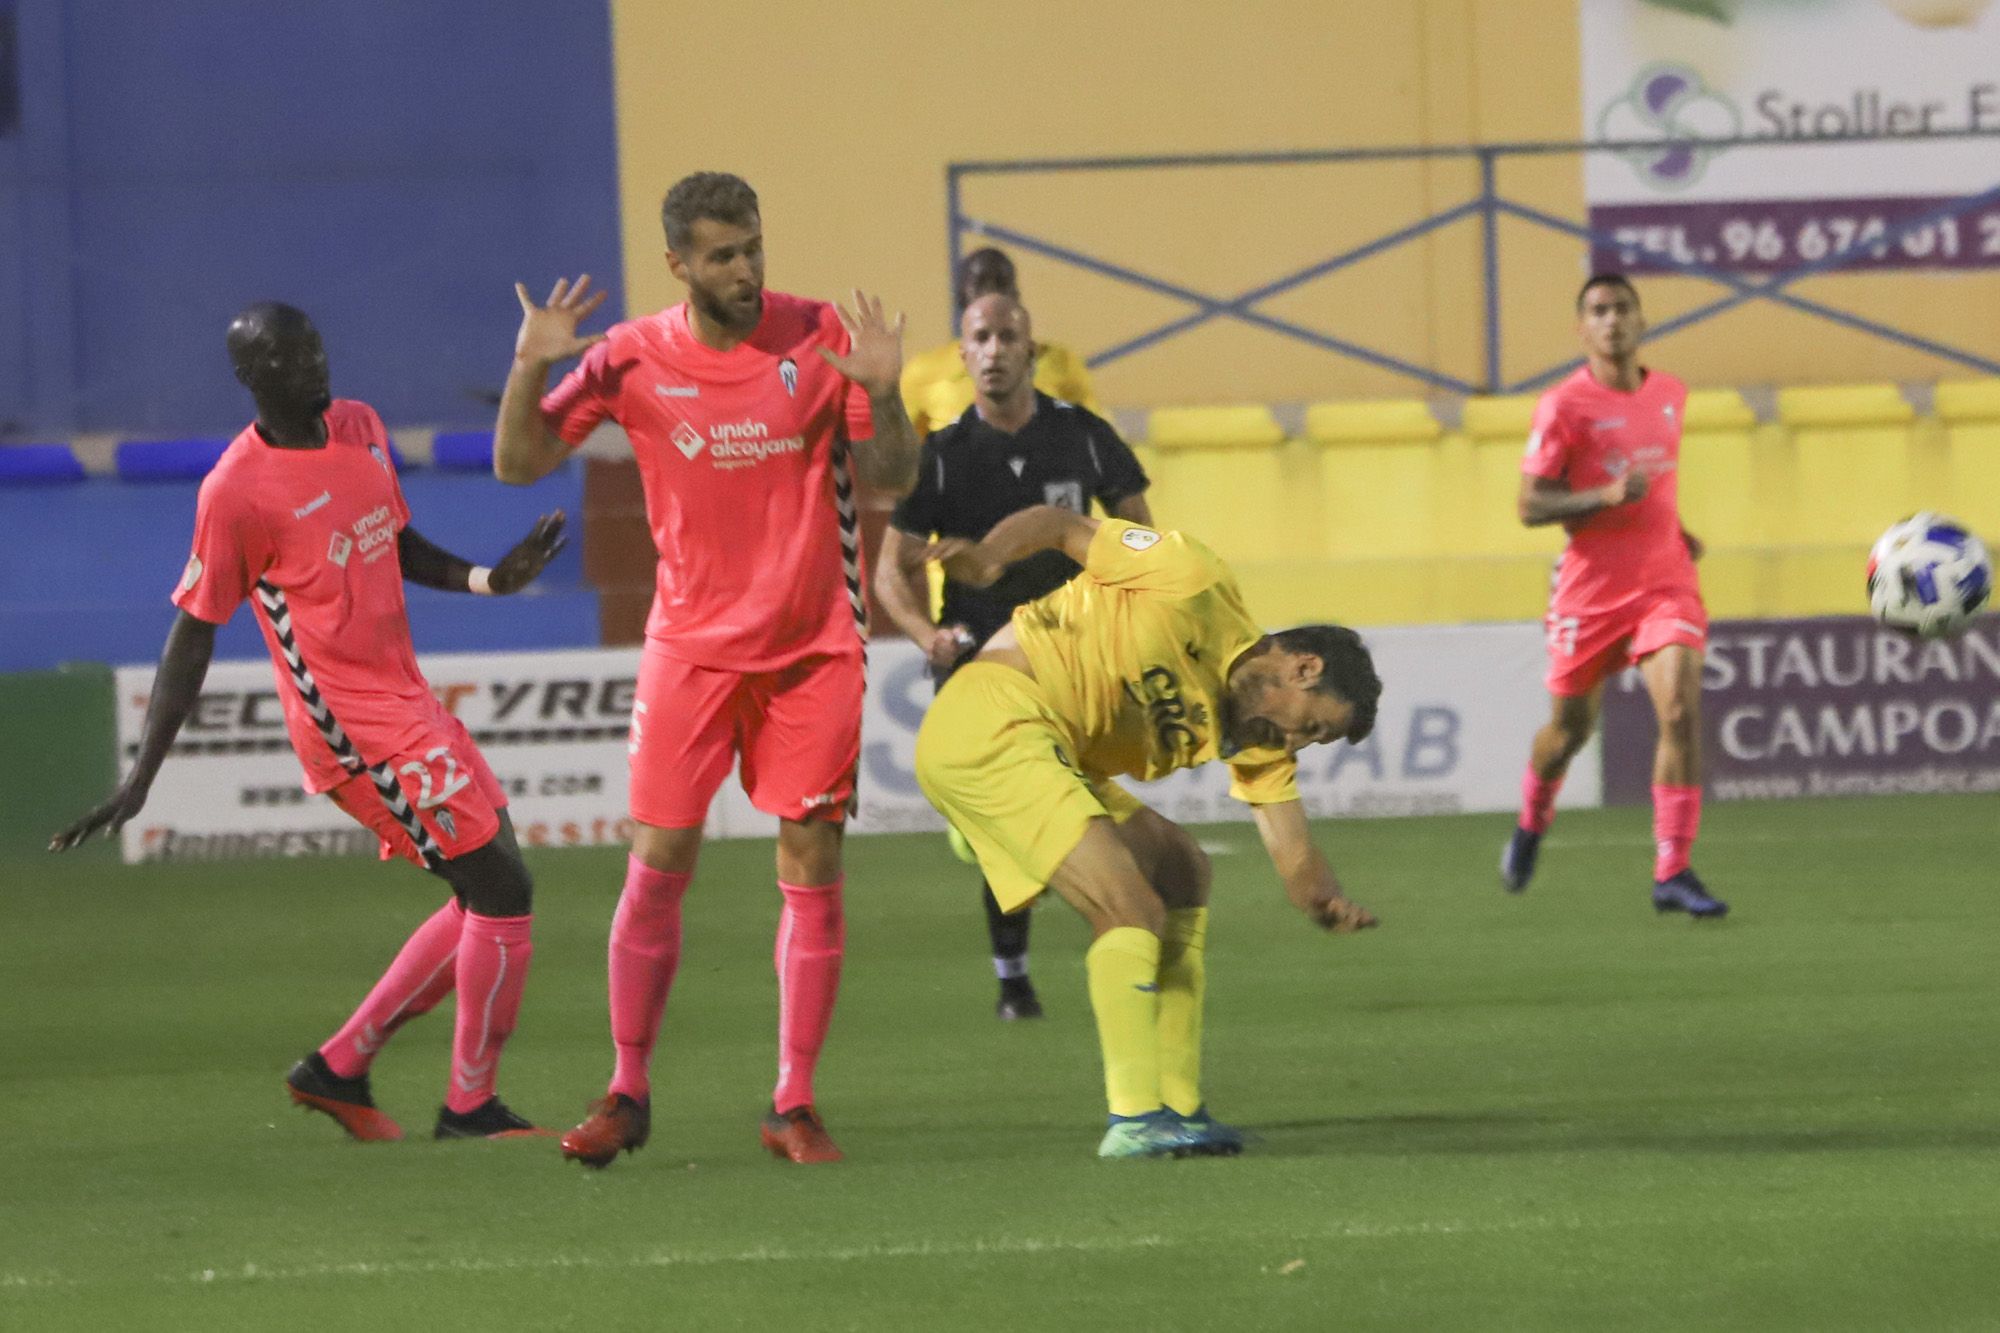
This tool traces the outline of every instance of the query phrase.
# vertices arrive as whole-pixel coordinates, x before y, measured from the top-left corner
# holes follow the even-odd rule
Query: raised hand
[[[556,280],[546,305],[535,305],[524,284],[516,282],[515,290],[523,311],[523,319],[517,336],[516,359],[545,367],[578,355],[603,338],[604,334],[578,335],[576,326],[600,307],[609,294],[605,291],[589,292],[590,276],[584,273],[573,284],[566,278]]]
[[[112,797],[51,838],[47,849],[52,852],[63,852],[76,847],[101,830],[109,837],[114,835],[142,809],[149,793],[149,786],[135,787],[129,784],[122,784]]]
[[[874,398],[885,398],[898,393],[903,361],[902,338],[906,318],[899,312],[891,323],[887,318],[880,300],[855,289],[852,294],[855,305],[854,312],[836,301],[836,312],[850,339],[850,350],[844,357],[823,347],[817,349],[822,358],[847,378],[859,384]]]
[[[568,543],[564,533],[566,517],[563,511],[557,510],[540,518],[528,534],[492,567],[487,581],[494,594],[512,594],[529,585]]]

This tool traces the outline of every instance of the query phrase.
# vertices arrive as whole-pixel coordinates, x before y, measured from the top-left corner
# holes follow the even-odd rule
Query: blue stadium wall
[[[588,269],[621,293],[610,17],[606,3],[448,3],[444,0],[343,0],[337,4],[257,4],[244,0],[0,0],[0,31],[13,28],[13,77],[0,72],[0,439],[61,439],[83,430],[145,435],[226,433],[246,419],[248,404],[224,364],[221,333],[231,313],[255,298],[287,299],[311,312],[326,334],[338,393],[370,400],[392,425],[488,426],[518,316],[510,285]]]

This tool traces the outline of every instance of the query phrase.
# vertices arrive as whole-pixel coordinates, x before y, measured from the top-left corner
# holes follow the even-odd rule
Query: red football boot
[[[646,1144],[650,1134],[650,1099],[636,1100],[624,1094],[609,1094],[593,1105],[587,1118],[561,1137],[561,1150],[564,1157],[600,1169],[611,1164],[620,1151],[630,1152]]]
[[[827,1133],[815,1110],[808,1104],[780,1113],[775,1109],[764,1116],[761,1125],[761,1142],[774,1156],[803,1164],[840,1162],[845,1157]]]
[[[353,1138],[359,1141],[397,1141],[404,1136],[398,1124],[375,1107],[366,1073],[355,1078],[341,1078],[334,1073],[317,1050],[296,1063],[285,1080],[290,1098],[296,1105],[328,1114]]]

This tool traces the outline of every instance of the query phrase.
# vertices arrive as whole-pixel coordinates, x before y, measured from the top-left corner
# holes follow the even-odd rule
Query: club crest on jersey
[[[1124,530],[1120,535],[1121,544],[1136,552],[1146,551],[1159,542],[1161,536],[1158,532],[1142,528],[1134,527]]]
[[[788,357],[780,361],[778,368],[779,377],[788,395],[795,397],[798,379],[798,368],[795,360]]]
[[[371,443],[368,447],[371,455],[375,461],[386,473],[391,470],[388,458],[380,446]]]
[[[449,810],[441,809],[435,812],[435,820],[447,839],[456,840],[457,836],[454,818]]]

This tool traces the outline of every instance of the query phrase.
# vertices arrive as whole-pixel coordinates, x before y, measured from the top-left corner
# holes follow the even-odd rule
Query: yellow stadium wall
[[[944,169],[951,160],[1569,139],[1580,134],[1577,0],[1259,0],[1233,5],[1022,0],[977,10],[932,0],[864,0],[844,6],[777,0],[741,7],[613,0],[624,252],[630,309],[655,309],[678,298],[662,261],[657,206],[666,185],[689,170],[719,167],[744,174],[763,196],[773,286],[822,296],[868,286],[910,313],[913,347],[943,339],[948,327]],[[984,178],[967,188],[969,211],[1211,292],[1239,292],[1468,197],[1477,184],[1468,164],[1366,166]],[[1271,311],[1471,380],[1482,365],[1477,225],[1467,222],[1273,301]],[[1218,320],[1101,369],[1102,399],[1121,408],[1188,402],[1288,402],[1415,392],[1411,381],[1238,324]],[[1935,358],[1765,305],[1667,339],[1655,356],[1695,385],[1932,378],[1955,371]],[[1503,220],[1504,373],[1518,378],[1574,351],[1568,300],[1585,263],[1576,243]],[[2000,278],[1887,274],[1814,279],[1798,292],[2000,356]],[[1023,284],[1042,334],[1091,353],[1187,311],[1187,306],[1023,255]],[[1579,162],[1562,157],[1518,161],[1502,169],[1502,191],[1566,217],[1582,212]],[[1708,283],[1659,278],[1644,284],[1656,320],[1715,293]]]
[[[1537,619],[1545,608],[1552,560],[1563,544],[1560,528],[1521,528],[1514,515],[1522,434],[1504,433],[1514,413],[1502,412],[1490,432],[1447,431],[1434,441],[1314,443],[1300,438],[1262,449],[1141,447],[1162,525],[1187,527],[1228,558],[1259,617],[1272,624],[1331,618],[1362,625]],[[1678,477],[1684,523],[1709,547],[1699,569],[1711,615],[1734,618],[1856,613],[1865,608],[1864,569],[1868,545],[1890,522],[1923,508],[1950,513],[1990,539],[2000,538],[2000,380],[1962,386],[1972,403],[1948,416],[1827,423],[1749,422],[1687,430]]]

